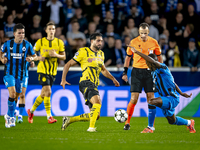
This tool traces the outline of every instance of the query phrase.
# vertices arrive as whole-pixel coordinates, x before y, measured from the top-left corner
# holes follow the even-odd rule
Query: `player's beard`
[[[96,50],[100,50],[101,46],[94,45],[94,47]]]

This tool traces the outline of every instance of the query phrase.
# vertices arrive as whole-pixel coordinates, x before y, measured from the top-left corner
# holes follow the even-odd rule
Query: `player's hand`
[[[187,93],[184,93],[180,95],[184,96],[183,97],[189,98],[193,95],[192,94],[191,92],[189,96]]]
[[[72,85],[65,80],[65,81],[62,80],[60,84],[63,88],[64,89],[65,89],[65,85],[67,85],[65,84]]]
[[[135,53],[137,50],[133,47],[131,45],[127,45],[127,47],[130,47],[132,52]]]
[[[126,82],[128,82],[128,78],[126,74],[125,73],[122,77],[122,79]]]
[[[32,61],[31,60],[30,65],[31,68],[35,67],[35,65],[34,61]]]
[[[114,78],[113,82],[116,87],[119,87],[120,86],[119,82],[115,79]]]
[[[52,57],[57,57],[57,54],[55,50],[53,49],[49,51],[49,56]]]
[[[3,57],[1,60],[3,64],[6,64],[8,60],[7,57]]]
[[[26,61],[31,62],[33,59],[33,57],[28,57],[30,56],[26,57]]]
[[[40,56],[38,56],[38,60],[43,61],[44,63],[45,57],[43,57],[43,54]]]

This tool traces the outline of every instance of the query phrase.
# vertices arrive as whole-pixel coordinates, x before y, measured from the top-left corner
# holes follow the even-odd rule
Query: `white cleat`
[[[90,127],[86,130],[89,132],[97,132],[96,129],[97,128],[92,128]]]
[[[10,117],[10,121],[9,119],[10,123],[10,127],[15,127],[15,118],[14,117]]]
[[[5,126],[6,128],[10,128],[10,118],[7,114],[5,115],[4,116],[5,122]]]
[[[63,117],[63,123],[61,129],[64,131],[70,124],[70,118],[68,117]]]

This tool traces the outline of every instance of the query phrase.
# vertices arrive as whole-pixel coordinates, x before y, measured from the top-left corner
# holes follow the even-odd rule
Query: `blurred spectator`
[[[78,22],[80,26],[79,31],[83,32],[87,29],[88,25],[87,19],[83,16],[82,15],[82,9],[79,7],[75,9],[75,16],[71,19],[77,19]]]
[[[165,12],[170,12],[176,9],[177,8],[178,0],[167,0],[167,2]]]
[[[30,42],[34,45],[35,43],[38,39],[42,38],[43,29],[40,24],[41,20],[41,17],[39,15],[35,15],[33,18],[33,23],[29,28],[29,30],[27,30],[27,34],[25,35],[27,35]]]
[[[168,49],[168,47],[167,38],[165,34],[161,34],[159,38],[159,42],[158,42],[161,49],[162,59],[163,57],[163,62],[166,63],[167,58],[166,57],[166,53]]]
[[[108,24],[107,27],[106,32],[103,36],[104,39],[107,43],[107,37],[109,36],[113,36],[115,40],[116,39],[120,39],[120,36],[116,33],[114,33],[114,25],[112,24]]]
[[[111,12],[113,18],[115,18],[115,8],[114,4],[112,0],[103,0],[101,5],[101,9],[102,17],[104,20],[106,17],[106,12],[109,11]]]
[[[30,25],[32,24],[32,20],[34,15],[39,14],[38,12],[37,14],[37,10],[38,8],[35,1],[34,3],[33,0],[25,0],[25,3],[23,7],[24,7],[24,16],[25,14],[27,24]]]
[[[126,51],[122,46],[122,41],[120,39],[116,39],[115,42],[115,48],[116,60],[116,64],[118,68],[121,67],[125,66],[124,65],[124,61],[126,56]]]
[[[113,36],[109,36],[108,39],[108,41],[103,50],[105,58],[104,62],[105,66],[114,66],[116,65],[116,61],[115,46],[115,38]]]
[[[194,6],[190,4],[189,6],[188,4],[188,12],[185,18],[187,21],[187,23],[193,24],[194,25],[194,29],[196,33],[197,32],[200,33],[200,28],[199,30],[200,22],[199,24],[200,16],[198,15],[197,14],[194,10]]]
[[[96,29],[96,24],[94,22],[90,22],[88,26],[88,30],[85,31],[86,41],[86,47],[89,47],[90,43],[90,35],[94,33],[95,33]]]
[[[14,22],[15,24],[20,23],[21,23],[25,26],[29,25],[28,24],[28,23],[24,14],[24,10],[23,7],[19,7],[16,11],[16,16],[14,20]]]
[[[61,34],[62,36],[62,28],[60,27],[56,27],[55,37],[59,38],[60,36]]]
[[[200,0],[194,0],[196,5],[196,11],[199,16],[200,16]]]
[[[91,2],[90,0],[84,0],[84,3],[82,7],[84,16],[85,16],[88,22],[91,22],[93,18],[93,12],[95,11],[95,7]]]
[[[64,35],[60,35],[59,38],[60,39],[64,42],[65,50],[66,58],[63,63],[63,60],[60,60],[59,64],[60,66],[64,66],[64,64],[68,62],[71,58],[73,58],[72,50],[71,50],[70,46],[69,46],[67,41]]]
[[[163,32],[163,33],[166,37],[166,43],[168,43],[170,34],[169,31],[170,30],[165,29]]]
[[[159,38],[159,33],[157,28],[153,25],[152,26],[152,21],[150,17],[151,16],[146,16],[144,20],[148,25],[149,23],[149,36],[157,40],[158,42]]]
[[[98,14],[94,14],[93,19],[93,21],[96,25],[96,32],[104,33],[104,29],[105,31],[104,27],[100,22],[100,15]]]
[[[138,25],[142,22],[143,18],[142,14],[140,13],[138,13],[138,9],[137,9],[136,5],[133,5],[131,8],[130,15],[126,18],[125,22],[126,20],[126,23],[129,18],[133,18],[135,22],[135,26],[138,27],[140,26]]]
[[[75,14],[75,10],[72,6],[73,2],[72,4],[72,0],[65,0],[64,3],[63,7],[63,11],[65,18],[65,26],[69,26],[67,25],[69,24],[71,19]]]
[[[166,53],[166,59],[167,57],[166,61],[166,65],[170,67],[181,67],[181,63],[179,54],[180,54],[178,45],[177,44],[175,40],[176,39],[170,38],[169,43],[169,47]]]
[[[194,38],[190,38],[188,44],[188,50],[187,48],[184,52],[184,63],[182,63],[186,66],[190,67],[191,71],[194,72],[198,71],[198,69],[200,66],[200,51],[196,48],[195,44],[195,40]]]
[[[63,8],[63,4],[58,0],[49,0],[46,5],[46,6],[43,17],[42,16],[43,24],[45,24],[50,21],[53,21],[56,25],[57,26],[64,27],[64,22],[66,21],[62,18],[66,18],[64,17]]]
[[[125,50],[127,49],[127,45],[129,45],[129,44],[131,40],[132,39],[128,36],[125,36],[123,40],[123,41],[122,45]]]
[[[7,22],[4,27],[5,36],[9,38],[13,38],[14,37],[13,33],[14,29],[13,31],[15,24],[13,21],[14,21],[13,15],[9,15],[7,18]]]
[[[109,24],[113,24],[116,29],[116,23],[115,25],[114,19],[111,12],[109,11],[107,11],[106,14],[106,16],[104,20],[103,21],[103,25],[106,26]]]
[[[167,29],[167,19],[164,17],[160,17],[162,18],[159,18],[158,24],[154,26],[157,28],[159,32],[159,34],[162,34],[165,29]]]
[[[183,15],[180,13],[179,12],[176,16],[176,22],[173,24],[172,25],[169,30],[171,35],[169,35],[175,37],[176,42],[177,40],[177,44],[180,48],[182,45],[183,37],[183,33],[185,29],[185,23],[183,21]]]
[[[3,30],[4,26],[6,23],[5,11],[3,6],[1,4],[0,6],[0,30]]]
[[[191,37],[196,37],[196,35],[194,31],[194,25],[192,24],[187,24],[184,31],[183,36],[184,40],[183,38],[183,42],[184,48],[187,48],[188,46],[188,42]]]
[[[138,14],[138,16],[142,16],[143,19],[144,17],[144,12],[141,6],[138,5],[138,0],[130,0],[130,2],[129,7],[132,8],[132,6],[135,6],[137,11],[136,11]],[[131,14],[131,10],[129,10],[129,14]],[[141,0],[139,0],[139,1],[140,1]]]
[[[124,28],[124,30],[122,34],[122,38],[123,40],[124,36],[128,36],[132,39],[138,36],[138,29],[139,28],[135,27],[135,24],[134,19],[130,18],[129,17],[127,24]]]
[[[70,46],[76,46],[77,42],[74,40],[79,38],[83,39],[83,43],[86,44],[86,38],[84,34],[85,33],[80,32],[79,29],[80,27],[78,22],[77,21],[73,21],[75,22],[72,22],[72,32],[67,32],[67,36],[66,34],[67,40]]]
[[[79,38],[75,38],[74,40],[76,43],[76,45],[72,47],[72,55],[74,56],[77,51],[79,50],[79,48],[85,47],[84,40],[85,39]]]
[[[151,5],[150,10],[150,14],[149,15],[152,21],[152,24],[155,26],[157,26],[159,20],[159,16],[160,12],[159,14],[159,9],[156,2],[152,2]]]

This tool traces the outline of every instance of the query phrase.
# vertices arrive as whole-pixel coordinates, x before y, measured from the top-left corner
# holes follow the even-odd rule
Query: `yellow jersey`
[[[82,47],[84,48],[80,48],[75,54],[73,58],[76,62],[80,63],[82,71],[82,77],[81,77],[79,82],[86,80],[90,80],[92,82],[97,86],[99,85],[99,77],[101,70],[102,65],[104,65],[104,52],[101,50],[97,51],[99,52],[94,52],[94,51],[87,47]]]
[[[44,57],[45,57],[45,61],[39,61],[39,63],[37,67],[37,73],[41,73],[55,76],[57,74],[58,58],[54,57],[50,57],[49,55],[49,51],[53,50],[53,48],[56,52],[58,54],[65,51],[64,46],[64,45],[63,41],[57,38],[55,38],[52,40],[47,40],[45,36],[44,38],[37,40],[36,44],[35,42],[34,50],[36,51],[40,51],[40,55]]]

